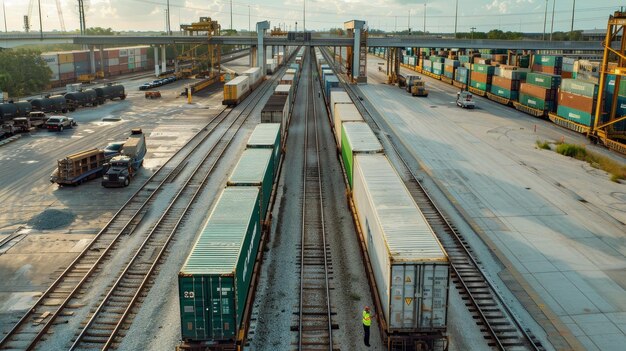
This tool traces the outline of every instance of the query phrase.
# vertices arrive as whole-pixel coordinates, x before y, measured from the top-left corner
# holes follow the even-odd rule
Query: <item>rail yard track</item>
[[[250,114],[256,103],[264,94],[278,75],[251,93],[251,96],[240,104],[241,108],[226,108],[216,116],[195,136],[150,177],[143,185],[124,205],[95,237],[92,241],[51,285],[0,342],[0,349],[10,349],[29,350],[34,349],[50,330],[53,324],[60,324],[74,315],[74,309],[84,307],[72,302],[85,296],[91,287],[90,283],[109,272],[105,266],[120,248],[122,239],[133,233],[144,217],[155,197],[166,185],[174,181],[194,157],[202,157],[202,161],[191,173],[178,190],[163,192],[169,198],[161,199],[170,205],[153,223],[141,223],[151,229],[147,232],[133,234],[142,235],[139,248],[129,250],[133,253],[125,257],[122,271],[105,282],[99,282],[98,286],[106,286],[106,290],[91,304],[98,307],[90,309],[89,318],[75,340],[72,349],[91,348],[106,349],[119,343],[117,338],[127,326],[134,309],[142,300],[142,293],[150,284],[150,280],[182,220],[217,162]],[[221,132],[216,143],[212,140],[217,131]],[[238,114],[232,113],[234,109],[238,110]]]
[[[394,153],[401,162],[401,167],[397,170],[404,180],[407,188],[437,235],[450,260],[452,280],[456,286],[470,312],[480,326],[481,331],[490,346],[499,350],[545,350],[539,340],[521,324],[518,317],[513,313],[495,287],[486,276],[481,267],[481,262],[477,259],[468,243],[443,214],[423,187],[399,151],[393,140],[390,141],[393,150],[385,150],[386,154]],[[371,115],[354,87],[348,84],[344,84],[346,90],[363,116],[374,130],[383,130],[376,119]]]
[[[332,265],[330,257],[330,248],[327,243],[324,219],[324,203],[322,193],[321,173],[319,153],[318,118],[315,107],[313,81],[309,79],[307,83],[306,100],[303,179],[302,212],[302,224],[300,250],[300,290],[297,327],[298,335],[297,350],[334,350],[332,327],[330,292],[330,282],[332,271]],[[310,52],[309,53],[305,59],[312,75]]]

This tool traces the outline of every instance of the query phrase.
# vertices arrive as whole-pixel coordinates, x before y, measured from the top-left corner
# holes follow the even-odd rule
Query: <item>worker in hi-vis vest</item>
[[[371,322],[375,315],[370,314],[370,308],[369,306],[365,306],[363,311],[362,313],[362,317],[364,332],[364,340],[365,346],[370,347],[369,339],[370,337],[370,330]]]

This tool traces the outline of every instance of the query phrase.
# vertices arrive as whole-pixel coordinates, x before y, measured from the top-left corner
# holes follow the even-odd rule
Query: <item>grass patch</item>
[[[572,144],[561,143],[557,145],[556,152],[563,155],[587,162],[593,167],[599,169],[609,172],[611,181],[617,182],[626,179],[626,166],[612,159],[587,150],[584,146]]]
[[[539,149],[551,150],[550,143],[547,141],[536,140],[536,144]]]

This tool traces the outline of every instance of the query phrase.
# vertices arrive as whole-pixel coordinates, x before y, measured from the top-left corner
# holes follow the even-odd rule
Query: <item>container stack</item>
[[[430,72],[437,75],[441,75],[443,74],[444,58],[439,56],[430,56],[429,59],[432,63],[432,69]]]
[[[545,111],[554,111],[555,107],[556,93],[561,81],[561,77],[557,75],[533,72],[529,72],[525,83],[520,83],[520,88],[519,101],[522,105]]]
[[[290,108],[288,99],[288,95],[272,95],[268,100],[263,108],[261,112],[261,123],[281,123],[281,135],[284,135],[288,124],[289,108]]]
[[[432,61],[429,60],[431,59],[423,58],[419,60],[422,62],[421,66],[423,71],[432,72],[433,68],[432,65]]]
[[[482,64],[478,63],[472,65],[471,78],[470,82],[470,86],[482,91],[486,92],[491,90],[492,78],[495,71],[495,67],[488,64]],[[484,58],[479,60],[485,60]]]
[[[448,78],[453,79],[455,78],[455,70],[460,66],[460,62],[459,60],[449,59],[445,59],[444,64],[444,70],[443,75]]]
[[[465,67],[460,67],[455,70],[454,80],[463,84],[467,84],[468,80],[469,73],[469,69]]]
[[[577,79],[582,80],[593,83],[599,84],[599,77],[600,63],[587,60],[577,60],[574,64],[573,72],[572,77]]]
[[[515,66],[522,68],[529,68],[530,62],[530,55],[516,54],[511,56],[511,62],[507,63],[510,65]]]
[[[554,75],[560,75],[562,70],[563,58],[562,56],[542,55],[534,55],[533,60],[532,71],[537,72],[546,73]]]
[[[336,75],[327,75],[324,80],[324,90],[325,96],[327,100],[330,99],[330,92],[332,88],[336,88],[339,87],[339,81]]]
[[[502,65],[502,66],[496,68],[495,73],[492,79],[492,83],[490,93],[506,99],[514,100],[518,100],[520,84],[526,79],[527,69],[523,69],[513,66]]]
[[[576,60],[572,58],[564,57],[563,60],[561,73],[561,77],[564,79],[570,78],[574,78],[574,67]]]
[[[557,115],[567,119],[590,127],[593,123],[598,90],[598,86],[596,84],[574,79],[563,79],[561,85],[558,95],[558,102]]]

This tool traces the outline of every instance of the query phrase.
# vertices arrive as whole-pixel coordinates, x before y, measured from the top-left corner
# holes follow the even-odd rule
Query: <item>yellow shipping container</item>
[[[73,63],[74,61],[74,57],[73,53],[59,53],[58,55],[58,59],[60,64],[67,63]]]

